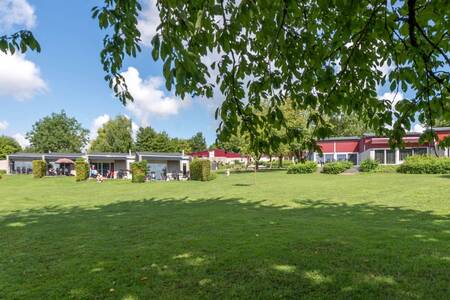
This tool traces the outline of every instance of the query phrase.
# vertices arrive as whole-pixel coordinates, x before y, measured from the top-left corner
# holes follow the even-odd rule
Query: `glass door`
[[[167,174],[167,164],[165,163],[147,163],[148,173],[151,179],[162,180],[164,180]]]

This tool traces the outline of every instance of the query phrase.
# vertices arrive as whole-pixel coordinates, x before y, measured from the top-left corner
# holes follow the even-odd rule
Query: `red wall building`
[[[343,160],[348,160],[358,164],[363,160],[369,158],[378,160],[381,164],[399,164],[403,162],[404,158],[410,155],[421,155],[434,153],[434,148],[428,144],[421,144],[419,141],[421,133],[408,133],[403,139],[405,146],[403,149],[391,149],[389,145],[389,139],[386,137],[379,137],[372,135],[365,135],[362,137],[338,137],[325,139],[318,143],[323,153],[322,157],[318,152],[314,154],[314,160],[320,162],[325,162]],[[440,140],[450,135],[450,127],[444,128],[434,128]],[[438,155],[450,157],[450,148],[445,149],[438,148]]]

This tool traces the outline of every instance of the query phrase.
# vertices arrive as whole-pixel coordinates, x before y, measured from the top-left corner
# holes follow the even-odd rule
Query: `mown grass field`
[[[124,181],[75,183],[73,178],[47,178],[36,180],[26,176],[7,176],[0,180],[0,299],[207,299],[237,298],[242,299],[302,298],[313,299],[448,299],[450,292],[450,176],[385,174],[338,176],[318,174],[310,175],[288,175],[283,172],[266,172],[257,174],[233,174],[229,178],[222,175],[212,182],[170,182],[134,184]]]

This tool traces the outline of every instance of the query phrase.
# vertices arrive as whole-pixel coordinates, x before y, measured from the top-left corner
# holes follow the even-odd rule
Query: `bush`
[[[89,164],[82,158],[78,158],[75,163],[76,179],[76,181],[84,181],[88,179],[89,177]]]
[[[416,174],[450,174],[450,158],[445,157],[423,156],[410,156],[405,159],[403,164],[398,167],[397,171],[401,173]]]
[[[394,165],[380,165],[373,171],[376,173],[395,173],[398,171],[398,167],[400,166]]]
[[[338,161],[336,162],[330,162],[325,164],[322,169],[322,173],[329,174],[339,174],[343,172],[348,169],[350,169],[353,165],[353,163],[348,161]]]
[[[195,159],[191,162],[190,167],[191,180],[195,180],[202,181],[206,181],[214,179],[211,175],[211,166],[209,160]]]
[[[34,160],[33,162],[32,160],[33,176],[35,178],[41,178],[45,176],[46,172],[46,162],[42,160]]]
[[[0,175],[4,175],[8,172],[6,170],[0,170]]]
[[[361,162],[359,169],[362,172],[372,172],[376,170],[379,165],[379,162],[375,160],[371,159],[366,159]]]
[[[1,172],[0,175],[0,180],[1,180],[3,176]]]
[[[317,168],[317,163],[313,161],[307,161],[303,163],[294,164],[288,167],[287,173],[290,174],[301,174],[312,173],[316,172]]]
[[[143,160],[145,161],[136,162],[131,164],[132,182],[135,183],[141,183],[145,182],[147,175],[147,161]]]

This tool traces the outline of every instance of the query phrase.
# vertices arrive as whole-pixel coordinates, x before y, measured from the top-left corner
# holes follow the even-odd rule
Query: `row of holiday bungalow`
[[[42,160],[46,162],[46,175],[74,175],[74,163],[77,159],[82,158],[88,162],[92,173],[101,175],[107,178],[130,178],[131,163],[139,161],[147,161],[149,175],[156,179],[164,179],[168,176],[184,177],[188,177],[190,157],[182,153],[137,152],[133,153],[91,153],[87,154],[83,153],[20,153],[12,154],[7,157],[7,162],[8,168],[7,173],[12,174],[28,174],[32,173],[32,162],[35,160]]]

